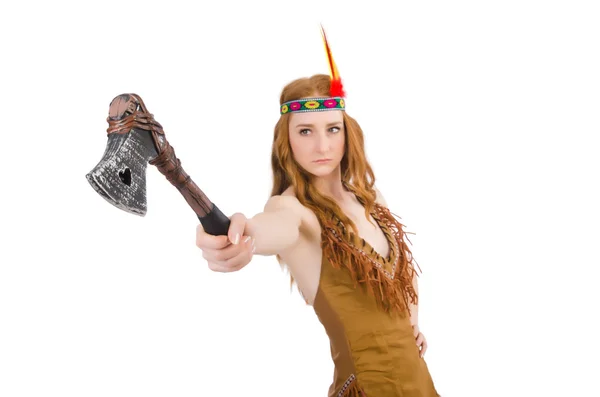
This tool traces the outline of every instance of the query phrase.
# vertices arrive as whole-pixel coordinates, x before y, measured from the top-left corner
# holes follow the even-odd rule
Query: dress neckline
[[[341,227],[344,240],[348,242],[352,248],[368,258],[371,262],[381,270],[388,278],[393,279],[396,271],[398,260],[398,244],[389,226],[381,220],[374,209],[370,214],[384,234],[388,243],[389,249],[389,253],[387,257],[383,256],[378,252],[361,236],[345,226],[341,220],[334,214],[332,214],[337,224]],[[375,206],[380,205],[376,203]]]

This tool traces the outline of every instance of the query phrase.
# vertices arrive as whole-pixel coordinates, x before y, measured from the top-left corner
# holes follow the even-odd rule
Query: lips
[[[324,163],[326,163],[332,160],[330,159],[318,159],[320,160],[315,160],[314,162],[319,164]]]

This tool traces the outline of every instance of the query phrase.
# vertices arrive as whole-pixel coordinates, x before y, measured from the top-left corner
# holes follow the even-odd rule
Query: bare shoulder
[[[276,195],[269,198],[264,207],[264,211],[275,211],[283,209],[290,209],[296,211],[300,210],[301,205],[297,198],[293,196]]]
[[[380,204],[385,207],[387,207],[387,203],[381,192],[376,188],[374,188],[376,192],[377,196],[376,197],[376,203]]]
[[[303,205],[297,198],[294,190],[292,186],[289,186],[280,196],[272,196],[268,201],[265,207],[265,211],[268,211],[270,207],[274,209],[283,207],[291,209],[300,214],[302,222],[301,228],[304,232],[315,233],[320,233],[320,225],[317,217],[313,211]]]
[[[272,211],[276,211],[284,209],[292,210],[297,213],[302,214],[306,208],[301,204],[293,192],[294,191],[289,189],[289,188],[280,195],[275,195],[269,198],[265,205],[264,210],[266,212]]]

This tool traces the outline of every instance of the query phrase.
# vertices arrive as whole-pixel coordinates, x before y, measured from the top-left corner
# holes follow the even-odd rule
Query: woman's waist
[[[369,341],[366,336],[358,343],[350,344],[350,356],[338,355],[332,348],[332,357],[335,368],[334,384],[342,384],[348,376],[347,368],[352,368],[352,375],[357,380],[360,387],[366,390],[374,385],[387,385],[393,389],[391,383],[407,381],[411,382],[423,375],[424,363],[419,354],[414,338],[402,338],[398,340],[390,340],[382,336],[371,336]],[[346,362],[350,358],[350,363]]]

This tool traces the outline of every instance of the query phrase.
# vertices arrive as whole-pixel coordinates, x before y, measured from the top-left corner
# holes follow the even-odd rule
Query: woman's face
[[[339,165],[344,155],[345,149],[345,134],[342,110],[332,110],[328,111],[306,112],[291,113],[289,127],[289,139],[294,158],[301,167],[308,172],[318,177],[326,176],[335,170]]]

